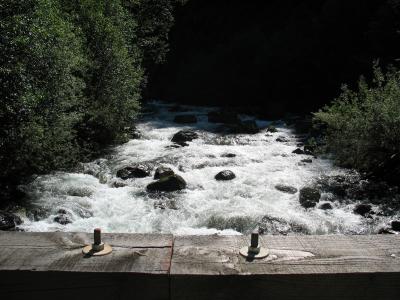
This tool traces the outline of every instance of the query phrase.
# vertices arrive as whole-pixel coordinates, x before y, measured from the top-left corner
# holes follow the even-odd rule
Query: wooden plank
[[[113,252],[106,256],[85,258],[82,253],[82,246],[91,243],[92,235],[83,233],[34,233],[0,232],[0,283],[1,297],[5,299],[25,299],[30,298],[43,300],[50,299],[133,299],[137,298],[152,299],[169,299],[169,271],[173,239],[172,235],[103,234],[103,241],[113,245]]]
[[[0,235],[0,270],[56,271],[75,272],[115,272],[157,274],[168,274],[172,250],[173,235],[147,235],[125,234],[104,234],[102,239],[113,247],[113,252],[107,256],[85,258],[82,253],[83,246],[92,242],[90,234],[82,233],[77,234],[69,233],[30,233],[4,232]]]
[[[396,236],[337,236],[263,236],[260,244],[269,248],[271,252],[270,257],[260,260],[248,261],[238,254],[238,250],[249,242],[247,237],[240,236],[230,237],[205,236],[201,237],[176,237],[175,240],[171,271],[171,295],[172,299],[298,299],[400,299],[400,239]]]

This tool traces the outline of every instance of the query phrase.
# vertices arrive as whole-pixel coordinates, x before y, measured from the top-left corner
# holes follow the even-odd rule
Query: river
[[[107,232],[198,234],[238,234],[249,231],[262,222],[266,233],[279,234],[321,234],[336,233],[355,234],[372,233],[389,221],[386,217],[364,218],[352,212],[357,201],[335,201],[335,195],[323,192],[320,203],[331,203],[333,209],[323,210],[318,208],[306,209],[299,204],[299,194],[285,194],[274,187],[278,184],[290,185],[298,189],[312,184],[317,178],[327,175],[343,175],[349,171],[335,167],[329,159],[312,158],[312,163],[304,163],[300,161],[310,156],[293,154],[299,137],[283,122],[275,122],[278,132],[269,134],[266,128],[271,122],[264,120],[255,120],[262,131],[256,134],[239,134],[229,135],[217,133],[221,124],[209,123],[206,114],[215,108],[184,106],[187,112],[171,112],[172,103],[154,102],[149,105],[154,113],[143,114],[136,125],[142,136],[112,149],[111,153],[102,158],[82,165],[82,172],[72,173],[59,172],[38,177],[28,185],[23,187],[29,198],[29,205],[21,216],[24,221],[20,228],[27,231],[78,231],[89,232],[98,227]],[[146,185],[155,180],[151,177],[130,179],[123,182],[115,177],[118,170],[137,162],[149,162],[170,167],[187,181],[187,188],[183,191],[157,196],[146,192]],[[171,148],[171,137],[181,129],[192,129],[199,133],[199,138],[189,143],[187,147]],[[199,122],[190,126],[173,123],[174,117],[180,114],[195,114]],[[230,181],[218,181],[213,177],[219,172],[226,169],[235,172],[236,178]],[[67,216],[71,223],[63,225],[53,220],[61,213]],[[286,137],[286,142],[275,141],[280,136]],[[127,186],[115,188],[115,181]],[[241,119],[252,119],[251,116],[241,115]],[[236,155],[233,157],[223,157],[228,153]]]

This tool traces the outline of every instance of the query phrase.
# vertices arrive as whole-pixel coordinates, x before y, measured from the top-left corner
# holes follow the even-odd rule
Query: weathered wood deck
[[[298,299],[400,299],[400,236],[387,235],[365,236],[262,236],[261,244],[270,249],[270,256],[261,260],[248,261],[238,254],[239,249],[248,244],[248,237],[238,236],[187,236],[128,234],[103,234],[103,240],[113,246],[113,252],[108,256],[84,258],[81,247],[92,242],[92,235],[84,233],[34,233],[0,232],[0,297],[4,299],[112,299]]]

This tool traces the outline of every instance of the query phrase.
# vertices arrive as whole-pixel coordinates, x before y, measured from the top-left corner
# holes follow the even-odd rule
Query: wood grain
[[[249,244],[249,238],[242,236],[185,236],[134,234],[103,234],[103,240],[113,246],[113,252],[108,256],[84,258],[81,247],[92,242],[92,235],[84,233],[34,233],[0,232],[0,296],[5,299],[69,299],[73,298],[118,299],[321,299],[400,299],[400,237],[396,235],[352,236],[335,235],[319,236],[261,236],[261,245],[269,248],[271,255],[265,259],[250,261],[239,255],[239,249]]]
[[[332,235],[330,236],[263,236],[261,242],[262,246],[270,248],[271,256],[261,260],[248,261],[238,254],[238,249],[249,244],[249,239],[243,236],[227,237],[210,236],[194,237],[175,237],[171,274],[171,283],[172,299],[187,299],[190,293],[190,299],[335,299],[363,299],[400,299],[400,239],[396,236],[352,236]]]

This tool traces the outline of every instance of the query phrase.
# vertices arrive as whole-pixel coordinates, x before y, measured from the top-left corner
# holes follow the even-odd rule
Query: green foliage
[[[2,0],[0,4],[0,124],[0,187],[16,183],[23,177],[52,170],[70,168],[78,161],[95,155],[107,145],[126,141],[126,128],[131,126],[140,107],[139,101],[144,82],[144,70],[152,63],[161,63],[167,52],[167,34],[172,22],[172,1],[134,0],[24,0]]]
[[[376,65],[374,71],[374,79],[369,85],[364,78],[360,79],[357,91],[350,90],[347,86],[343,86],[341,95],[331,105],[326,107],[315,114],[315,121],[326,125],[326,138],[328,150],[334,153],[339,164],[368,172],[372,171],[380,164],[395,154],[400,152],[400,72],[392,67],[385,75]]]

